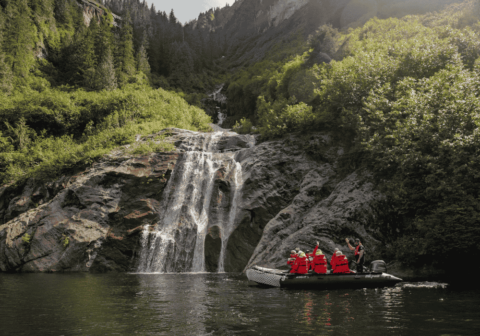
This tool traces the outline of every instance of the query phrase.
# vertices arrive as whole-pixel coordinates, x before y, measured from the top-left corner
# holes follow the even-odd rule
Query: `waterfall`
[[[163,192],[161,200],[158,220],[156,224],[151,226],[146,226],[142,234],[140,258],[138,268],[139,272],[153,273],[178,272],[205,272],[205,241],[209,227],[216,226],[220,228],[222,243],[218,270],[223,272],[226,247],[228,239],[234,228],[238,198],[242,185],[242,169],[240,164],[235,161],[235,153],[230,152],[222,153],[217,150],[217,145],[225,132],[205,133],[189,132],[189,136],[177,147],[184,152],[180,157]],[[217,213],[213,221],[210,211],[215,180],[218,175],[225,176],[234,176],[230,180],[230,193],[231,203],[225,214]]]
[[[243,184],[242,173],[242,168],[240,163],[236,162],[234,190],[234,195],[229,215],[228,221],[224,227],[222,227],[222,231],[221,240],[222,240],[220,257],[218,264],[219,265],[218,270],[220,272],[225,272],[224,267],[225,255],[228,239],[233,231],[234,227],[237,210],[237,204],[239,196],[241,191],[240,188]]]
[[[220,92],[223,90],[225,84],[221,84],[216,88],[214,92],[209,95],[212,99],[221,105],[216,107],[218,118],[217,126],[222,126],[223,123],[227,117],[227,116],[224,112],[223,113],[221,108],[222,104],[226,104],[227,100],[227,97]]]

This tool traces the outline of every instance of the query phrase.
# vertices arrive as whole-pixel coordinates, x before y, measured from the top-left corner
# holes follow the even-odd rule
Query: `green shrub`
[[[252,133],[253,129],[253,125],[249,119],[243,118],[240,121],[240,122],[237,121],[233,128],[234,131],[240,134],[247,134]]]
[[[0,152],[0,183],[4,183],[30,177],[45,178],[53,178],[63,170],[79,164],[87,164],[118,146],[133,143],[136,134],[148,135],[169,127],[175,127],[192,130],[210,131],[210,117],[202,110],[189,104],[176,94],[159,89],[155,90],[145,86],[130,84],[123,89],[101,92],[87,92],[83,91],[69,92],[50,90],[42,94],[31,92],[22,94],[18,93],[0,101],[0,114],[7,122],[1,130],[0,145],[5,151]],[[154,150],[161,150],[160,146]]]
[[[250,118],[258,128],[264,138],[280,137],[289,132],[296,131],[327,129],[350,141],[347,157],[355,157],[373,172],[388,204],[383,211],[386,219],[377,229],[389,247],[385,251],[390,257],[414,266],[433,265],[447,269],[453,264],[464,267],[457,262],[457,255],[476,255],[480,253],[477,241],[480,237],[480,101],[480,22],[467,13],[472,9],[468,3],[440,13],[386,20],[372,19],[362,27],[338,35],[330,29],[319,29],[319,35],[310,39],[310,49],[307,53],[299,47],[297,55],[275,62],[271,57],[231,78],[228,90],[236,109],[249,109],[255,111]],[[327,47],[336,52],[330,64],[310,64],[312,53]],[[235,127],[243,127],[242,122]]]
[[[31,239],[32,237],[27,233],[25,233],[22,237],[22,241],[25,245],[29,245],[31,243]]]
[[[68,237],[69,236],[63,235],[62,236],[62,246],[65,248],[69,246],[70,241]]]
[[[157,142],[153,141],[149,141],[131,145],[133,146],[129,149],[132,154],[136,154],[145,155],[156,152],[170,152],[175,150],[175,146],[171,143],[164,141]]]

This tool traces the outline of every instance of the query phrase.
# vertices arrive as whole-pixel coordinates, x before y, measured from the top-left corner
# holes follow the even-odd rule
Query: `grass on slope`
[[[6,184],[30,177],[39,178],[52,178],[66,168],[90,162],[119,146],[132,143],[137,134],[145,135],[154,133],[166,127],[177,127],[192,130],[210,131],[210,118],[200,109],[190,105],[175,93],[152,89],[146,86],[130,85],[121,90],[94,92],[77,91],[71,92],[50,89],[40,92],[29,90],[3,98],[0,102],[0,119],[4,121],[0,127],[0,184]]]

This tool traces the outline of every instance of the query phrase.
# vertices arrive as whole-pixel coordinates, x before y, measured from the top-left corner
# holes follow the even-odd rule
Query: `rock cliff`
[[[229,132],[215,133],[207,137],[216,139],[215,146],[192,141],[192,132],[174,129],[164,131],[177,148],[176,152],[135,156],[120,150],[112,153],[90,167],[78,170],[55,181],[44,183],[29,180],[19,186],[7,186],[0,189],[0,214],[5,224],[0,226],[0,271],[28,272],[89,271],[133,271],[138,269],[145,235],[156,230],[161,235],[166,224],[161,222],[170,204],[179,205],[177,219],[170,224],[173,242],[161,263],[167,271],[191,271],[195,263],[194,250],[202,244],[201,249],[205,270],[214,272],[223,269],[228,272],[238,272],[253,264],[275,267],[283,266],[291,248],[313,249],[315,242],[320,240],[322,249],[329,255],[336,246],[346,251],[344,237],[361,237],[373,254],[380,243],[373,228],[378,212],[375,204],[383,197],[374,190],[367,171],[342,171],[341,161],[343,152],[341,141],[326,134],[314,134],[307,137],[292,135],[279,140],[265,142],[254,146],[254,138]],[[199,182],[185,181],[187,176],[193,179],[203,172],[195,169],[186,174],[185,163],[191,149],[201,153],[209,146],[216,154],[212,154],[211,177]],[[205,235],[201,232],[196,212],[207,218]],[[228,154],[228,161],[221,161],[221,153]],[[236,169],[232,168],[231,160],[240,164]],[[192,200],[178,203],[178,197]],[[179,163],[183,165],[182,171],[176,168]],[[203,134],[193,135],[205,138]],[[201,194],[193,196],[198,190]]]

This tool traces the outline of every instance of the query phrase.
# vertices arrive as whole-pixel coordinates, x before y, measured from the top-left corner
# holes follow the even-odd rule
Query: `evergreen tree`
[[[6,21],[4,41],[4,49],[6,53],[6,57],[7,63],[10,67],[14,75],[23,77],[27,76],[35,60],[34,52],[35,40],[35,27],[31,19],[31,9],[29,8],[27,0],[16,0],[8,3],[6,10]]]
[[[94,35],[95,43],[95,53],[98,63],[105,58],[108,49],[112,50],[112,47],[114,43],[114,39],[110,24],[108,21],[107,17],[103,17],[100,19],[100,23]]]
[[[127,81],[129,77],[135,74],[135,62],[133,44],[133,29],[131,25],[131,21],[129,12],[128,11],[122,23],[122,26],[119,33],[119,37],[117,43],[117,53],[116,62],[117,74],[118,80],[121,85]]]
[[[177,24],[177,21],[178,23],[176,16],[175,18],[174,10],[172,9],[169,15],[169,22],[171,26],[173,26]]]
[[[12,88],[12,82],[13,78],[12,73],[10,67],[6,64],[5,60],[5,56],[2,49],[3,45],[3,31],[5,18],[0,7],[0,93],[9,93]]]
[[[145,34],[143,42],[140,47],[137,53],[137,70],[143,73],[149,77],[150,75],[151,70],[148,58],[147,51],[147,45],[148,41],[146,36]]]
[[[193,72],[194,66],[194,58],[192,49],[188,45],[187,43],[181,43],[175,42],[172,46],[172,55],[170,82],[171,80],[172,84],[178,87],[190,87],[189,80]]]
[[[79,33],[77,36],[78,40],[78,59],[79,63],[78,67],[77,78],[82,81],[84,86],[88,88],[95,89],[95,76],[97,64],[97,57],[95,51],[95,44],[99,29],[98,25],[97,20],[91,20],[90,26],[86,29],[84,34]]]
[[[111,50],[110,46],[107,46],[103,56],[103,58],[100,62],[96,72],[95,81],[95,89],[100,90],[113,90],[117,88],[116,76],[115,74],[114,59]]]

